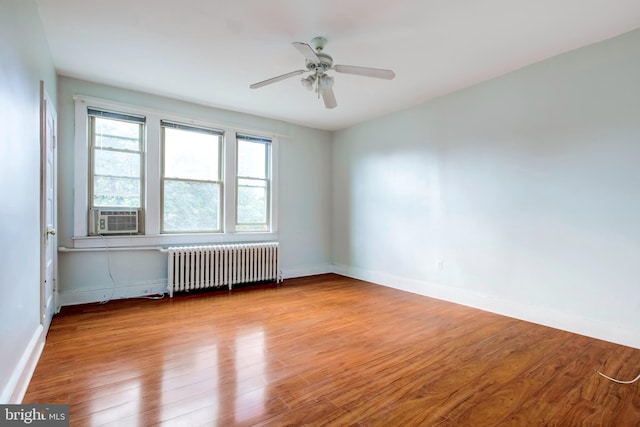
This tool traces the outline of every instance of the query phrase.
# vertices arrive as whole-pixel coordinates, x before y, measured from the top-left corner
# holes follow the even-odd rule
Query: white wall
[[[39,92],[40,80],[44,80],[50,96],[55,100],[56,92],[55,73],[34,0],[1,0],[0,5],[0,199],[3,207],[0,211],[0,332],[0,403],[18,403],[22,398],[41,348],[43,336],[39,318],[40,312],[40,294],[39,290],[40,272],[40,197]]]
[[[336,133],[333,142],[333,201],[332,256],[338,272],[388,285],[640,348],[640,109],[640,29],[601,43],[576,50],[422,105]]]
[[[279,135],[279,168],[278,239],[281,249],[281,266],[284,277],[291,277],[330,272],[330,226],[331,178],[330,173],[331,151],[331,136],[329,132],[311,129],[259,117],[211,108],[152,95],[59,76],[58,107],[59,128],[58,161],[59,172],[58,179],[59,207],[58,244],[63,247],[72,247],[74,213],[73,209],[74,175],[74,95],[82,95],[139,106],[215,123],[232,125]],[[166,254],[156,251],[59,252],[60,303],[64,305],[161,292],[166,290]]]

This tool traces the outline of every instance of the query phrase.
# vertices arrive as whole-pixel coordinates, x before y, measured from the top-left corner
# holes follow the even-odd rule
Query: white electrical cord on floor
[[[156,295],[144,296],[134,297],[129,298],[131,299],[139,299],[156,300],[160,300],[164,298],[165,294],[158,294]]]
[[[108,272],[112,283],[111,296],[102,301],[99,302],[99,304],[105,304],[109,302],[114,296],[116,288],[116,283],[112,273],[111,258],[110,249],[104,236],[104,235],[100,234],[99,236],[101,237],[106,251],[107,252],[108,264]]]
[[[108,266],[108,270],[109,276],[111,280],[112,285],[111,292],[111,296],[99,302],[98,304],[103,305],[107,303],[112,300],[115,294],[116,286],[116,282],[113,275],[112,269],[112,265],[111,254],[110,252],[112,248],[109,247],[104,235],[100,234],[99,235],[102,239],[104,246],[105,251],[107,252]],[[142,299],[155,300],[159,300],[164,298],[164,294],[153,296],[141,296],[135,298]]]
[[[611,381],[622,384],[631,384],[639,380],[640,379],[640,375],[638,375],[635,379],[627,381],[625,381],[613,378],[608,376],[597,370],[596,369],[596,373],[597,373],[603,377]]]

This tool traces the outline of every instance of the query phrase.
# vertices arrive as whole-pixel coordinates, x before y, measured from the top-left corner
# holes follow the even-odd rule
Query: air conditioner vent
[[[91,230],[93,235],[114,234],[137,234],[139,231],[139,223],[140,209],[93,209],[91,217]]]

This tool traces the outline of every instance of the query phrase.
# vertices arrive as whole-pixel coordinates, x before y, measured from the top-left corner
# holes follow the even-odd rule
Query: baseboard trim
[[[627,325],[622,325],[586,318],[544,307],[530,305],[493,296],[482,294],[467,290],[445,286],[441,284],[407,278],[380,272],[340,265],[333,265],[333,272],[342,275],[409,292],[442,300],[542,325],[593,338],[640,349],[640,330],[631,328]]]
[[[13,372],[8,382],[5,386],[0,397],[0,401],[4,404],[21,404],[30,382],[44,347],[46,334],[45,328],[41,325],[38,325]]]
[[[135,284],[123,286],[95,289],[77,289],[66,291],[60,291],[58,297],[58,303],[62,306],[66,306],[91,303],[95,303],[118,299],[141,297],[153,295],[163,294],[167,292],[167,282],[165,280],[151,283]]]
[[[100,302],[119,299],[142,297],[152,295],[162,294],[167,292],[167,280],[159,280],[161,281],[150,283],[134,284],[123,286],[94,289],[85,289],[81,288],[77,289],[60,291],[58,295],[58,302],[60,306],[67,306]],[[324,265],[307,266],[292,268],[284,268],[282,272],[283,279],[286,279],[330,273],[334,270],[330,264]]]
[[[333,267],[327,263],[326,265],[314,266],[308,266],[293,268],[286,268],[282,270],[283,279],[288,279],[293,278],[310,276],[329,273],[333,272]]]

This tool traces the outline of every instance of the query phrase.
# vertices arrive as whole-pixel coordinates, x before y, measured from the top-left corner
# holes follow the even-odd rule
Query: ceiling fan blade
[[[326,88],[328,89],[321,90],[322,97],[326,108],[331,109],[336,107],[337,106],[337,102],[332,88]]]
[[[320,60],[316,54],[311,46],[305,43],[299,42],[293,42],[292,45],[306,58],[314,63],[320,62]]]
[[[395,73],[391,70],[373,68],[356,66],[346,65],[336,65],[333,67],[336,72],[351,74],[390,80],[395,77]]]
[[[255,89],[286,79],[294,76],[299,75],[307,71],[308,70],[297,70],[292,72],[291,72],[275,77],[250,85],[250,89]]]

